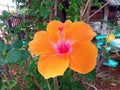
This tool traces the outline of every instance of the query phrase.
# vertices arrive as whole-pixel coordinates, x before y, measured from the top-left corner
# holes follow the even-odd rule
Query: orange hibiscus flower
[[[53,77],[60,76],[58,75],[63,75],[66,69],[69,68],[79,73],[84,74],[85,74],[91,71],[95,68],[96,64],[97,50],[95,46],[90,42],[96,34],[89,25],[83,22],[72,22],[69,20],[68,20],[64,23],[54,20],[50,22],[49,22],[47,26],[47,31],[40,31],[35,34],[34,38],[29,44],[29,50],[31,54],[39,54],[40,56],[40,58],[38,62],[38,70],[44,77],[46,79]]]

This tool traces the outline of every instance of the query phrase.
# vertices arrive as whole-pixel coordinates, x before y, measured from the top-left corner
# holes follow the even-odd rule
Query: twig
[[[87,18],[82,21],[85,21],[91,18],[92,17],[102,9],[107,5],[109,4],[109,1],[107,2],[99,9],[94,13]]]
[[[86,84],[90,86],[86,89],[89,90],[91,86],[94,90],[98,90],[94,85],[87,83]]]
[[[19,71],[19,73],[24,74],[28,74],[28,72],[22,68],[17,64],[14,64],[15,70]]]
[[[54,0],[54,4],[55,2],[54,7],[54,16],[57,16],[57,12],[58,0]]]
[[[100,61],[97,66],[97,72],[99,72],[101,66],[104,60],[105,55],[106,51],[105,52],[104,50],[103,55]]]
[[[58,88],[58,80],[56,76],[53,80],[54,82],[54,90],[58,90],[59,86]]]
[[[43,90],[43,89],[34,77],[33,74],[31,77],[33,81],[39,89],[39,90]]]
[[[88,7],[89,1],[90,0],[88,0],[84,9],[82,13],[81,14],[82,19]]]
[[[9,65],[7,63],[5,66],[7,74],[7,79],[10,80],[11,78],[11,76],[9,70]]]
[[[81,14],[81,20],[85,20],[83,19],[89,16],[92,3],[92,0],[88,0],[85,6],[85,8],[84,8],[82,13]]]
[[[87,18],[90,14],[90,12],[92,4],[92,0],[89,0],[88,9],[87,7],[86,16]],[[89,21],[89,20],[90,19],[86,20]]]
[[[52,12],[49,16],[49,21],[51,21],[53,16]]]
[[[49,9],[51,12],[49,15],[49,20],[50,22],[53,18],[53,8],[49,8]],[[52,3],[52,0],[51,1]]]

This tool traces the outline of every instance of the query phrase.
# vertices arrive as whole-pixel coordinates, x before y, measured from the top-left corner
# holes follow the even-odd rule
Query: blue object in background
[[[109,46],[105,48],[108,52],[109,51],[111,50],[111,46],[110,48]]]
[[[98,57],[98,62],[100,60],[102,55],[101,54],[101,49],[99,49],[99,47],[100,47],[106,44],[106,36],[108,35],[98,35],[94,38],[97,40],[96,45],[97,46],[99,50],[98,54],[99,52]],[[103,63],[103,65],[115,68],[116,67],[119,65],[119,62],[110,58],[106,59]],[[116,49],[120,49],[120,39],[116,39],[110,42],[110,44],[111,46],[106,47],[105,49],[108,51],[110,51],[112,47]],[[115,34],[115,37],[118,38],[120,37],[120,32],[119,34]]]
[[[101,39],[105,39],[106,37],[106,35],[98,35],[94,38],[98,40]]]
[[[115,68],[116,67],[118,66],[119,62],[110,58],[106,61],[102,63],[104,64],[103,65]]]
[[[120,37],[120,33],[116,34],[115,33],[115,37]]]
[[[112,40],[110,43],[110,45],[114,47],[115,48],[116,48],[120,49],[120,39],[114,39],[116,40]]]
[[[98,35],[94,38],[97,40],[104,39],[106,39],[106,36],[108,35]],[[115,35],[116,39],[118,37],[120,37],[120,33],[116,34]]]
[[[96,46],[101,46],[105,44],[107,42],[105,40],[101,40],[96,42]]]

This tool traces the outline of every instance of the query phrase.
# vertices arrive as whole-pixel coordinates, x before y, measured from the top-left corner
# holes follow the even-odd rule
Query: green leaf
[[[64,76],[60,77],[59,82],[60,80],[60,84],[59,89],[62,90],[70,90],[71,88],[71,84],[73,81],[73,74],[74,74],[72,70],[68,69],[65,71],[65,72]]]
[[[82,2],[82,0],[69,0],[69,2],[73,3],[77,3],[77,4]],[[85,1],[86,0],[84,0],[84,1]]]
[[[61,79],[62,81],[63,82],[67,83],[73,81],[73,77],[74,73],[72,70],[68,69],[65,71],[64,77],[63,75]],[[67,80],[67,81],[66,82],[66,80]]]
[[[96,80],[96,69],[95,69],[89,73],[84,75],[82,74],[81,73],[80,78],[85,78],[86,80],[86,81],[90,82],[88,81],[94,80],[92,81]]]
[[[59,3],[58,7],[61,11],[64,7],[62,3]]]
[[[4,54],[2,53],[6,52],[7,46],[5,44],[1,43],[0,44],[0,54]]]
[[[47,9],[49,8],[41,7],[41,15],[44,21],[44,19],[46,19],[51,12],[50,10]]]
[[[37,61],[35,60],[31,60],[31,62],[29,64],[28,69],[28,73],[31,73],[36,72],[37,68],[36,70],[37,66],[37,63],[36,65]]]
[[[9,88],[10,88],[14,87],[17,83],[15,80],[10,80],[9,83]]]
[[[45,4],[46,6],[51,7],[53,6],[53,2],[49,1],[46,1]]]
[[[0,19],[4,20],[8,18],[9,18],[10,14],[5,10],[2,12],[2,16],[0,16]]]
[[[29,53],[27,50],[23,50],[21,51],[22,55],[22,60],[25,61],[26,61],[30,54]]]
[[[1,43],[0,44],[0,65],[5,65],[6,61],[5,59],[7,47],[5,44]]]
[[[24,80],[28,81],[31,80],[31,76],[29,74],[24,76]]]
[[[119,26],[115,26],[113,27],[114,29],[116,34],[119,33],[120,33],[120,27]]]
[[[68,69],[67,69],[64,75],[65,76],[60,77],[59,82],[60,80],[59,84],[60,82],[59,90],[86,90],[84,86],[81,84],[79,84],[81,83],[77,81],[73,78],[74,72],[72,70]]]
[[[6,62],[6,60],[2,57],[4,56],[0,55],[0,65],[4,66]]]
[[[7,25],[5,28],[4,26],[4,31],[9,31],[10,29]]]
[[[19,27],[15,27],[14,29],[14,33],[19,33],[21,31],[21,27],[17,26]]]
[[[8,88],[7,81],[3,78],[1,78],[0,83],[0,90],[8,90]]]
[[[53,19],[56,20],[60,20],[60,18],[56,16],[54,16]]]
[[[11,49],[8,53],[6,57],[7,62],[13,64],[11,63],[15,63],[21,60],[22,55],[20,50],[16,48],[12,48],[14,49]]]
[[[12,46],[12,48],[21,48],[23,44],[23,42],[19,40],[17,41],[15,41]]]

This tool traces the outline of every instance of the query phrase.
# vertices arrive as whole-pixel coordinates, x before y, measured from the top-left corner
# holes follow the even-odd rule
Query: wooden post
[[[104,8],[104,16],[102,28],[103,33],[107,28],[107,23],[106,22],[108,21],[108,17],[109,9],[107,4]],[[105,22],[104,23],[104,21],[105,21]],[[101,33],[102,35],[102,32]]]

